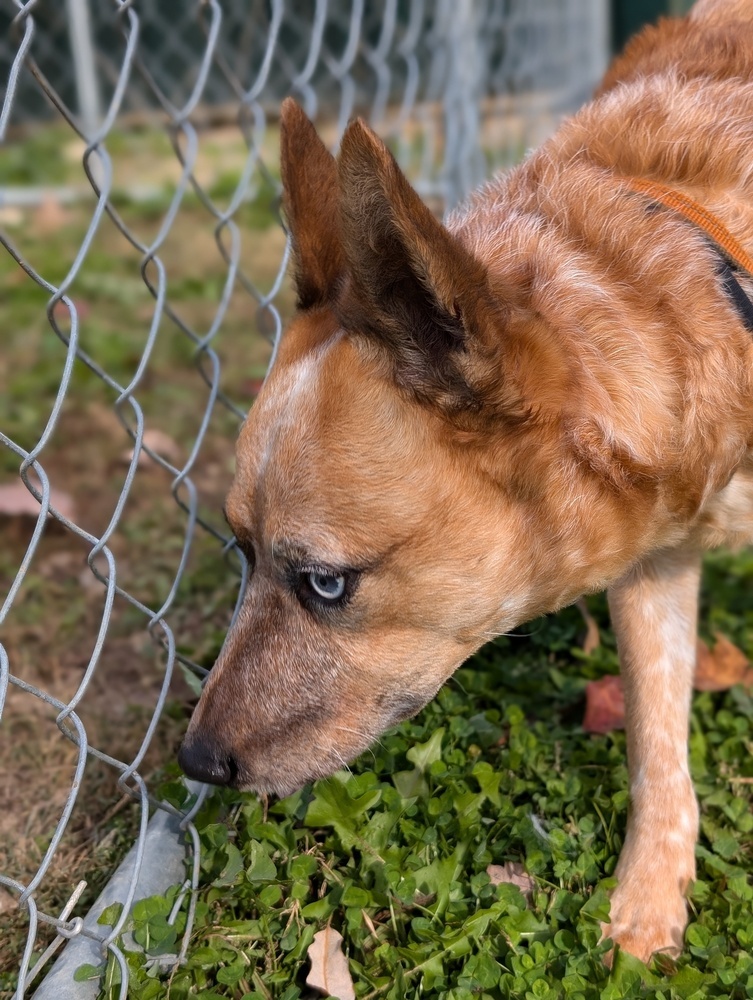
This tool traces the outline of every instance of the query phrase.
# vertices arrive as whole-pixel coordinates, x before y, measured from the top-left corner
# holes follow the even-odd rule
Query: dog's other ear
[[[342,246],[337,224],[339,216],[337,170],[334,158],[324,145],[311,122],[293,98],[286,98],[281,107],[281,172],[283,187],[283,204],[292,240],[295,282],[299,308],[309,308],[327,302],[343,269]]]
[[[475,392],[467,377],[472,356],[481,346],[480,330],[488,323],[491,301],[485,268],[434,216],[412,188],[383,142],[360,119],[350,123],[343,137],[339,158],[341,228],[349,285],[337,306],[343,325],[377,340],[390,352],[396,378],[423,399],[454,408],[473,406]]]

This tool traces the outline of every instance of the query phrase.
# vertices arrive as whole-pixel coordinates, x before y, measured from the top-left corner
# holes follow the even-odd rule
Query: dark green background
[[[630,36],[640,29],[643,24],[654,22],[662,15],[678,15],[683,14],[691,7],[692,0],[612,0],[612,43],[615,51],[619,51]]]

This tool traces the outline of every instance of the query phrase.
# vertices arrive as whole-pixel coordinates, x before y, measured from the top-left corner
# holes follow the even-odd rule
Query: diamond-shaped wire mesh
[[[352,113],[364,113],[389,140],[416,187],[439,211],[496,167],[514,162],[584,98],[598,77],[604,58],[604,0],[307,0],[67,0],[0,0],[0,78],[7,81],[0,119],[0,230],[5,340],[0,411],[0,629],[0,815],[0,837],[19,846],[0,855],[0,992],[22,998],[68,939],[89,934],[118,958],[122,972],[121,997],[127,995],[127,972],[118,940],[136,890],[150,810],[168,810],[144,775],[171,758],[168,703],[187,696],[181,666],[201,675],[212,662],[243,584],[244,566],[217,513],[231,474],[232,440],[290,307],[284,276],[288,252],[278,213],[277,107],[286,93],[296,96],[333,146]],[[135,847],[135,866],[120,897],[125,909],[113,927],[83,925],[87,894],[77,882],[129,803],[135,803],[104,868],[109,873],[128,847]],[[176,962],[187,950],[198,850],[190,800],[179,819],[193,857],[181,902],[190,912]],[[87,837],[80,836],[104,772],[116,776],[119,794]],[[45,835],[29,836],[41,811]],[[62,233],[68,250],[49,255]]]

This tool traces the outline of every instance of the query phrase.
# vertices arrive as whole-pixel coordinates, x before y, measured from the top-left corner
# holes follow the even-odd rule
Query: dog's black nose
[[[219,747],[206,744],[201,739],[191,738],[185,738],[178,752],[178,763],[188,777],[204,782],[219,785],[230,785],[237,774],[237,766],[233,757],[224,753]]]

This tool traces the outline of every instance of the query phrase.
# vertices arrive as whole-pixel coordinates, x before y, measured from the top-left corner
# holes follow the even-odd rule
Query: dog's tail
[[[690,12],[690,20],[702,22],[711,26],[720,27],[733,22],[753,22],[753,0],[697,0]]]

